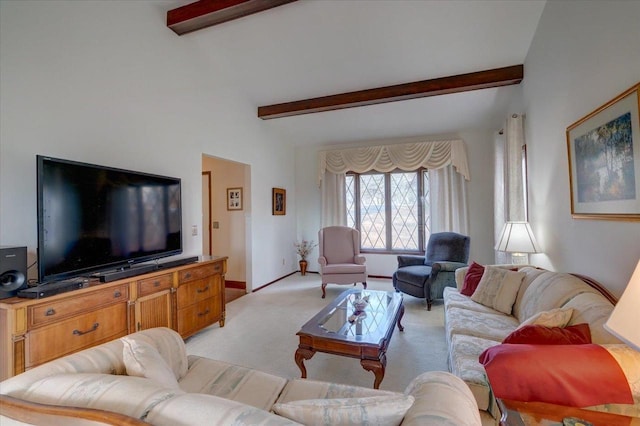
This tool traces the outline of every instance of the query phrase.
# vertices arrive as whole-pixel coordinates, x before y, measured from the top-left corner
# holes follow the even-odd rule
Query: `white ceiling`
[[[216,75],[224,80],[228,90],[256,108],[260,106],[485,70],[519,64],[523,64],[545,4],[544,0],[460,0],[397,0],[303,0],[181,36],[185,42]],[[518,85],[497,88],[268,120],[264,124],[291,136],[297,145],[330,144],[385,138],[446,134],[462,130],[499,128],[519,90]],[[191,1],[176,0],[176,8]]]

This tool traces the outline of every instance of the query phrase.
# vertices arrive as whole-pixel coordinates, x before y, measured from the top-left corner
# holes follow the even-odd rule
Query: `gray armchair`
[[[418,256],[402,255],[398,256],[398,269],[393,275],[393,285],[396,290],[419,298],[425,298],[429,310],[431,310],[433,300],[442,298],[444,289],[448,286],[455,287],[455,270],[462,267],[467,266],[469,255],[470,237],[452,232],[433,233],[429,239],[425,256]]]
[[[360,242],[359,231],[353,228],[342,226],[331,226],[321,229],[318,234],[319,244],[319,256],[318,261],[320,265],[320,270],[322,281],[322,298],[325,298],[325,290],[328,283],[341,284],[354,284],[358,282],[362,282],[365,289],[367,288],[366,258],[360,254]]]

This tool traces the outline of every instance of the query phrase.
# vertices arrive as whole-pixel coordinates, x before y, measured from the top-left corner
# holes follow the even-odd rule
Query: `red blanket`
[[[577,407],[585,407],[609,403],[634,404],[633,397],[626,377],[616,361],[607,350],[596,344],[566,345],[501,344],[487,349],[480,355],[479,360],[484,366],[494,395],[499,398],[530,402],[535,401]]]

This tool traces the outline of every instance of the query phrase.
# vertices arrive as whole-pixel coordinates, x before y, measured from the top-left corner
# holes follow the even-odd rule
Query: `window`
[[[365,252],[400,252],[404,253],[423,252],[430,234],[430,213],[429,176],[426,168],[411,172],[399,171],[384,173],[375,172],[363,174],[347,173],[345,182],[347,225],[359,229],[361,236],[361,250]]]

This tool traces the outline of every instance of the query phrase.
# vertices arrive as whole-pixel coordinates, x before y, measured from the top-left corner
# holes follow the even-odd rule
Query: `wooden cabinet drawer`
[[[165,289],[171,289],[173,281],[172,274],[166,274],[164,275],[158,276],[151,278],[138,281],[138,297],[143,297]]]
[[[202,266],[188,269],[183,271],[179,271],[179,279],[180,283],[183,283],[191,281],[196,280],[216,274],[222,273],[222,262],[218,262],[216,263]]]
[[[50,302],[46,302],[36,305],[28,307],[29,329],[36,327],[41,326],[73,316],[83,312],[95,309],[102,306],[106,306],[113,303],[126,302],[129,296],[127,284],[117,286],[66,298]]]
[[[127,334],[127,303],[119,303],[114,305],[73,317],[46,327],[37,328],[27,334],[27,349],[28,357],[27,368],[43,363],[56,358]]]
[[[219,294],[219,291],[214,284],[213,280],[210,278],[206,278],[199,280],[190,282],[179,287],[177,293],[177,308],[181,309],[190,305]]]
[[[184,337],[188,336],[201,329],[221,319],[221,302],[219,296],[215,296],[208,299],[201,301],[186,308],[178,310],[178,332]]]

